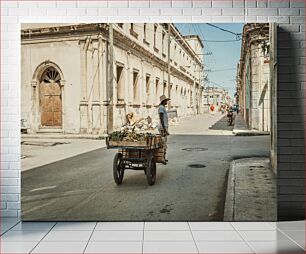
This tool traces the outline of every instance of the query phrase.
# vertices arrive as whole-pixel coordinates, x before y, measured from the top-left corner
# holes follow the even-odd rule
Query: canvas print
[[[22,220],[27,221],[241,221],[276,220],[276,151],[277,147],[276,104],[276,40],[277,32],[275,24],[259,23],[217,23],[77,23],[73,24],[49,23],[30,23],[21,25],[21,110]]]

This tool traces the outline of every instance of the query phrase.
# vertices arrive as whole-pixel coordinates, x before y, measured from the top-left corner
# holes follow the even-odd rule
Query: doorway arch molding
[[[55,62],[48,60],[46,60],[36,67],[32,77],[32,81],[31,83],[32,87],[34,87],[38,85],[41,80],[40,79],[42,76],[45,70],[51,67],[55,68],[59,73],[61,78],[60,82],[60,86],[63,87],[64,87],[66,82],[65,83],[64,75],[61,69]]]
[[[32,114],[33,118],[31,122],[33,132],[39,132],[43,127],[41,123],[41,116],[39,88],[40,86],[42,76],[47,69],[51,67],[55,69],[60,75],[60,79],[59,84],[61,90],[62,110],[61,109],[62,120],[61,129],[64,134],[65,130],[65,95],[64,91],[65,83],[64,74],[62,70],[59,66],[59,65],[54,62],[49,60],[45,60],[45,61],[39,64],[35,69],[33,73],[31,82],[32,92]]]

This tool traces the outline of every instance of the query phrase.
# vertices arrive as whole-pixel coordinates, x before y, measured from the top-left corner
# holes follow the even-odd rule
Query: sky
[[[240,58],[241,40],[237,40],[237,36],[219,29],[211,26],[205,23],[186,23],[182,24],[175,24],[179,31],[184,35],[194,34],[199,35],[204,45],[204,54],[211,52],[211,55],[204,55],[204,61],[205,69],[212,70],[207,72],[208,76],[208,80],[214,82],[216,87],[222,87],[228,90],[232,97],[236,91],[236,83],[237,65]],[[211,24],[241,35],[244,24],[236,23],[209,23]],[[212,82],[204,85],[213,86]],[[217,41],[228,41],[226,42],[215,42]]]

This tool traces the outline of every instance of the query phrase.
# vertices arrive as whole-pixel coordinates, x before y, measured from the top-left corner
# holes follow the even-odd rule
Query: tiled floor
[[[50,222],[20,222],[16,219],[10,218],[1,218],[1,253],[305,253],[305,221],[283,222],[190,222],[93,222],[77,222],[73,223],[61,222],[56,223]]]

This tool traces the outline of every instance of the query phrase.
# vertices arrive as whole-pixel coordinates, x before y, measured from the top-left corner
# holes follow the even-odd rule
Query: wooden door
[[[40,85],[40,98],[41,120],[41,126],[44,127],[61,127],[62,125],[62,103],[61,88],[59,82],[59,81],[50,78],[49,79],[47,74],[43,79]]]

